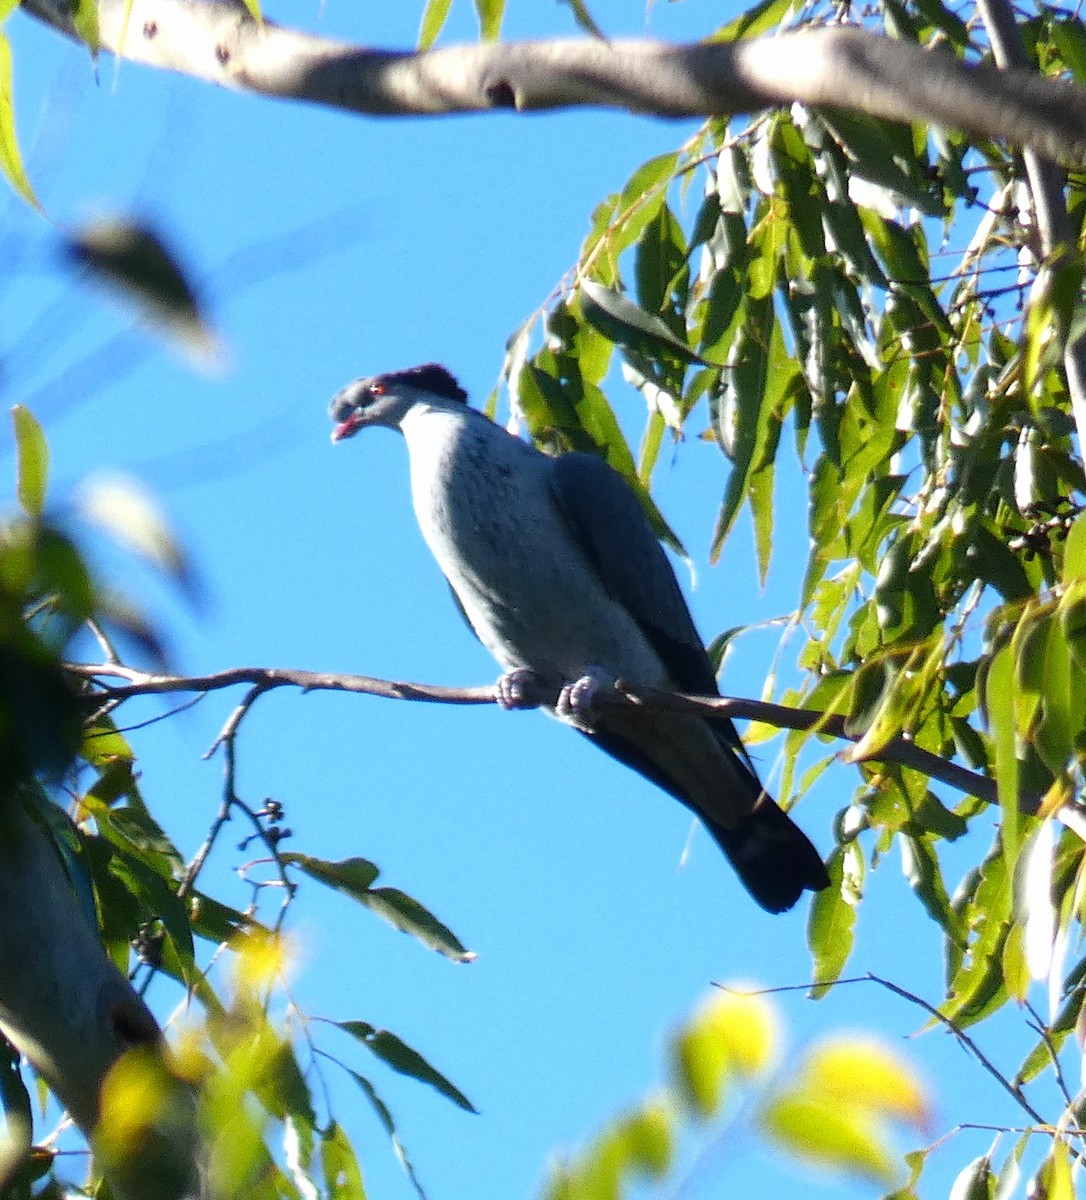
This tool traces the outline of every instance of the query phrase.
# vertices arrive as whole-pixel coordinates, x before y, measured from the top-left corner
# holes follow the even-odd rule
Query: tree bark
[[[1050,158],[1086,166],[1086,89],[1025,71],[968,65],[949,54],[845,26],[803,29],[748,41],[677,45],[647,40],[578,39],[450,46],[421,52],[381,50],[325,39],[268,21],[256,22],[238,0],[131,0],[99,0],[100,45],[116,55],[225,86],[372,115],[420,115],[598,106],[663,117],[690,117],[747,113],[794,102],[842,107],[882,118],[923,121],[1029,147]],[[22,9],[69,36],[76,37],[68,0],[23,0]]]

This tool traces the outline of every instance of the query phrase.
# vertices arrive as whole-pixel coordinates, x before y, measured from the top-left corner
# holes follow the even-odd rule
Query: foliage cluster
[[[1074,243],[1044,253],[1021,160],[1007,148],[950,132],[892,126],[840,111],[793,108],[745,122],[710,121],[677,150],[649,161],[598,207],[577,262],[552,299],[511,337],[504,374],[513,407],[543,446],[597,451],[635,485],[663,538],[678,543],[650,499],[654,472],[667,439],[706,434],[720,449],[721,495],[711,553],[718,555],[743,511],[750,513],[761,575],[773,564],[776,490],[786,478],[805,490],[810,551],[779,659],[796,650],[779,701],[845,717],[856,735],[857,793],[834,821],[833,886],[813,902],[808,933],[819,986],[839,978],[852,949],[856,916],[873,869],[899,844],[917,900],[941,931],[947,975],[941,1017],[960,1031],[1025,998],[1032,979],[1045,979],[1060,1001],[1011,1085],[1033,1124],[1002,1165],[985,1158],[967,1166],[969,1194],[993,1195],[998,1170],[1011,1182],[1032,1136],[1051,1140],[1041,1173],[1049,1195],[1070,1195],[1069,1156],[1080,1151],[1076,1102],[1063,1082],[1061,1056],[1084,1011],[1083,962],[1067,962],[1086,900],[1081,805],[1086,719],[1082,678],[1086,657],[1086,479],[1062,354],[1083,332],[1081,297],[1086,206],[1078,178],[1066,190]],[[316,1062],[311,1022],[292,1011],[285,1032],[266,1015],[280,966],[282,912],[270,920],[225,905],[197,888],[202,856],[186,864],[140,797],[132,749],[90,687],[73,685],[61,663],[88,624],[111,655],[115,630],[154,651],[146,626],[93,579],[68,524],[45,508],[45,443],[30,414],[16,411],[21,512],[0,532],[0,755],[5,766],[3,803],[29,803],[12,785],[33,776],[62,782],[72,817],[46,822],[75,890],[87,894],[107,948],[124,972],[166,972],[202,1003],[207,1024],[182,1040],[170,1078],[196,1087],[198,1119],[212,1132],[228,1111],[244,1114],[245,1139],[220,1162],[226,1194],[305,1196],[309,1179],[332,1197],[363,1194],[354,1154],[330,1114],[317,1118],[291,1019]],[[334,864],[282,851],[274,809],[248,805],[233,791],[233,726],[221,739],[227,770],[222,811],[243,811],[286,898],[300,873],[337,888],[454,959],[468,952],[431,913],[396,889],[376,888],[377,868],[359,859]],[[668,1119],[653,1101],[554,1177],[553,1196],[616,1195],[622,1162],[659,1174],[667,1164]],[[988,51],[979,16],[932,0],[883,0],[866,19],[895,36],[974,60]],[[992,839],[989,803],[975,796],[948,803],[918,770],[879,762],[879,751],[898,734],[997,780],[1001,821]],[[1020,28],[1037,69],[1086,83],[1086,35],[1075,14],[1042,6]],[[173,1092],[129,1063],[106,1089],[112,1122],[172,1120]],[[459,1089],[395,1036],[356,1019],[339,1025],[353,1044],[468,1107]],[[840,19],[839,10],[764,0],[714,37],[752,36],[789,23]],[[181,578],[184,572],[154,514],[136,504],[111,524]],[[798,803],[830,761],[830,750],[801,773],[799,752],[825,742],[820,729],[785,736],[784,801]],[[602,387],[615,365],[646,401],[645,429],[635,450]],[[810,1150],[814,1140],[802,1086],[792,1110],[778,1097],[765,1108],[765,1128]],[[973,830],[986,847],[957,885],[944,874],[945,847]],[[8,100],[0,106],[0,166],[24,188]],[[1024,1097],[1027,1084],[1054,1076],[1064,1099],[1046,1123]],[[729,1032],[704,1015],[687,1034],[710,1064]],[[714,1089],[679,1051],[693,1108],[715,1109]],[[212,986],[207,963],[226,944],[238,951],[233,983]],[[344,1062],[402,1153],[390,1115],[368,1078]],[[436,38],[449,5],[430,0],[422,39]],[[24,1192],[49,1159],[38,1155],[18,1185]],[[28,1108],[27,1094],[8,1072],[5,1092]],[[922,1155],[899,1197],[918,1195]],[[496,36],[501,8],[487,7],[484,33]],[[727,630],[713,644],[719,659],[740,630]],[[758,1037],[749,1029],[734,1053],[751,1054]]]

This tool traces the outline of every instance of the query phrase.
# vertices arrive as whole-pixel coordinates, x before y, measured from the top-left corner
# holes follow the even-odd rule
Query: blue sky
[[[413,522],[403,444],[383,430],[332,449],[326,403],[352,377],[439,359],[481,402],[498,378],[506,337],[545,301],[576,256],[592,207],[646,159],[676,145],[696,126],[598,113],[377,121],[235,94],[105,59],[96,78],[85,53],[17,14],[8,25],[15,55],[17,117],[31,176],[49,217],[64,227],[99,212],[132,212],[157,223],[200,279],[229,355],[224,374],[204,378],[128,323],[128,314],[72,281],[51,228],[13,199],[5,204],[0,333],[7,403],[26,402],[47,428],[58,502],[90,472],[130,471],[154,490],[192,557],[203,599],[195,608],[137,569],[114,580],[151,607],[178,670],[193,673],[243,664],[282,665],[453,684],[490,683],[497,670],[458,618]],[[575,1142],[659,1080],[663,1037],[716,980],[798,985],[809,979],[804,909],[770,918],[751,903],[709,840],[673,801],[543,716],[281,692],[259,701],[240,742],[239,788],[252,804],[269,795],[285,804],[294,849],[330,858],[368,856],[395,885],[430,905],[479,956],[472,965],[449,964],[340,899],[304,886],[292,919],[304,952],[295,995],[307,1012],[390,1027],[447,1073],[481,1110],[475,1117],[340,1047],[379,1086],[431,1199],[507,1200],[537,1192],[548,1151]],[[693,439],[660,464],[656,499],[689,548],[697,571],[691,604],[704,637],[790,610],[806,545],[803,491],[780,488],[777,545],[768,588],[760,592],[745,522],[715,568],[705,558],[724,478],[719,451]],[[135,735],[145,795],[184,853],[195,851],[220,800],[221,762],[201,759],[239,695],[220,695]],[[938,936],[908,896],[895,851],[871,882],[852,971],[878,971],[936,1001],[942,994]],[[939,1031],[903,1047],[931,1082],[941,1124],[1018,1119],[987,1078]],[[922,1013],[863,983],[814,1004],[795,991],[779,998],[795,1044],[841,1026],[880,1029],[893,1044],[923,1026]],[[734,1134],[687,1181],[682,1196],[790,1193],[797,1183]],[[330,35],[391,47],[412,43],[419,13],[331,4],[281,16]],[[697,2],[625,9],[610,1],[592,10],[608,33],[697,36],[734,14]],[[358,1139],[371,1195],[386,1200],[413,1195],[380,1130],[349,1086],[336,1086],[337,1112]],[[824,853],[857,779],[835,764],[797,816]],[[726,667],[725,690],[759,696],[777,637],[773,629],[741,639]],[[569,11],[551,3],[508,18],[510,36],[572,33]],[[959,1135],[933,1157],[933,1197],[991,1136]],[[213,863],[222,888],[242,905],[249,894],[230,874],[246,857],[228,837]],[[637,395],[613,383],[634,438],[643,412]],[[1020,1028],[1011,1026],[992,1047],[1009,1071]],[[447,36],[474,37],[469,10],[460,3]],[[780,773],[771,744],[756,751],[768,780]],[[167,1013],[178,999],[165,982],[150,994]],[[103,344],[112,349],[92,368],[85,357]]]

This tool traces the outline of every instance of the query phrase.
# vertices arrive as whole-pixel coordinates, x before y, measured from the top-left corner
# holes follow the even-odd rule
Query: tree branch
[[[87,697],[92,704],[117,703],[138,696],[185,692],[206,693],[246,684],[254,690],[246,699],[246,711],[260,694],[282,687],[294,687],[305,691],[341,691],[407,701],[468,705],[499,703],[496,684],[462,688],[381,679],[362,675],[326,673],[280,668],[236,667],[200,676],[161,675],[143,672],[115,663],[92,664],[68,663],[65,670],[94,687]],[[638,707],[694,713],[710,719],[753,719],[778,728],[808,731],[856,743],[863,737],[864,731],[850,731],[845,716],[742,698],[694,696],[635,685],[619,680],[613,690],[602,690],[592,698],[598,708]],[[892,738],[864,758],[908,767],[991,804],[999,804],[995,781],[917,746],[905,736]],[[533,689],[530,684],[523,688],[528,705],[553,706],[559,697],[557,688],[548,684]],[[1065,805],[1056,816],[1086,840],[1086,814],[1075,805]],[[1027,793],[1020,798],[1023,811],[1038,812],[1043,797]],[[110,683],[111,678],[125,680],[120,684]]]
[[[94,1146],[103,1081],[123,1054],[134,1048],[156,1051],[161,1044],[161,1032],[152,1014],[103,949],[98,933],[79,904],[59,852],[42,826],[33,796],[17,787],[0,797],[0,974],[0,1032],[31,1063]],[[195,1123],[181,1123],[169,1139],[131,1147],[123,1158],[106,1158],[105,1169],[115,1195],[124,1200],[184,1200],[199,1195]]]
[[[737,43],[672,44],[642,40],[571,39],[454,46],[420,52],[378,50],[319,37],[267,21],[257,24],[239,0],[98,0],[101,47],[126,58],[228,87],[374,115],[418,115],[599,106],[666,117],[733,115],[796,102],[841,107],[888,119],[924,121],[987,138],[1004,138],[1054,158],[1086,166],[1086,88],[1023,71],[968,65],[951,55],[854,27],[807,28]],[[21,8],[66,35],[76,37],[69,0],[24,0]]]
[[[1066,264],[1066,255],[1075,252],[1075,237],[1064,196],[1063,180],[1058,167],[1027,146],[1022,154],[1044,258],[1034,289],[1049,289],[1053,271]],[[977,0],[977,8],[988,34],[995,62],[999,67],[1030,69],[1031,65],[1009,0]],[[1086,334],[1082,334],[1065,345],[1063,361],[1081,453],[1086,453]]]

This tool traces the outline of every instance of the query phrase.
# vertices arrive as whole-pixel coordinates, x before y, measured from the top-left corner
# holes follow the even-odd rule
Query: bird
[[[792,908],[805,890],[820,891],[831,882],[822,858],[810,840],[766,792],[733,723],[696,714],[592,703],[596,694],[616,681],[718,697],[716,675],[668,558],[631,487],[602,457],[584,452],[547,455],[469,406],[467,393],[443,365],[428,364],[356,379],[338,392],[329,404],[335,444],[373,425],[400,431],[408,447],[412,501],[420,530],[469,626],[503,670],[496,694],[504,708],[527,706],[533,686],[552,687],[556,701],[543,706],[612,756],[663,789],[697,815],[758,905],[773,914]]]

